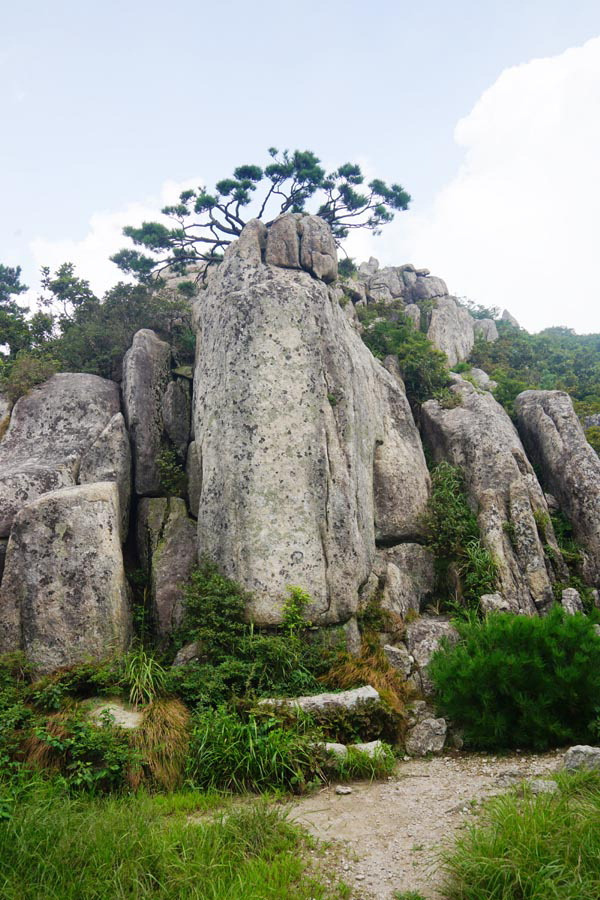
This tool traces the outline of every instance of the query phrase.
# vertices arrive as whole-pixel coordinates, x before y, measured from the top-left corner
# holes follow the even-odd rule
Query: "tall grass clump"
[[[135,761],[130,767],[128,774],[128,781],[134,789],[139,787],[142,783],[165,790],[174,790],[181,785],[185,772],[189,742],[189,732],[190,714],[186,707],[176,698],[159,698],[145,708],[141,724],[131,732],[130,744],[135,753]]]
[[[489,801],[480,822],[470,827],[445,857],[446,882],[443,896],[449,900],[571,900],[596,900],[600,895],[600,779],[597,774],[560,776],[558,793],[533,796],[529,793],[505,795]]]
[[[451,719],[455,725],[463,729],[466,746],[477,749],[524,748],[539,750],[568,743],[589,743],[597,739],[597,726],[600,709],[600,640],[590,619],[580,614],[568,617],[560,607],[554,607],[545,618],[497,613],[489,616],[483,621],[457,622],[460,640],[455,646],[445,646],[434,655],[428,669],[436,690],[436,704],[441,714]]]
[[[252,715],[246,720],[228,709],[222,707],[196,713],[192,724],[187,775],[196,788],[238,791],[259,791],[277,787],[300,792],[311,782],[325,779],[322,768],[323,754],[312,730],[304,730],[300,724],[284,723],[270,716],[258,717]]]
[[[144,795],[98,798],[87,795],[67,796],[51,783],[35,782],[15,796],[4,821],[0,822],[0,892],[3,900],[120,900],[127,898],[162,900],[282,900],[334,900],[340,892],[320,886],[307,870],[302,851],[301,831],[287,822],[279,808],[260,803],[221,815],[215,810],[207,816],[190,817],[189,794],[154,799]],[[196,796],[196,809],[203,810],[203,799]]]

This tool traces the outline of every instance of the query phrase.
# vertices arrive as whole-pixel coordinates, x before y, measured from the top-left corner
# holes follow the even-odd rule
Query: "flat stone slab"
[[[305,696],[294,698],[267,698],[259,701],[259,705],[272,706],[285,706],[299,709],[306,712],[323,712],[340,709],[351,710],[361,703],[368,702],[379,703],[380,695],[372,686],[367,685],[356,689],[335,693],[325,693],[317,695]]]
[[[90,712],[90,718],[98,724],[101,724],[103,715],[108,712],[114,720],[114,725],[127,730],[132,730],[140,726],[143,718],[143,711],[137,709],[125,703],[118,700],[105,700],[101,698],[95,698],[90,701],[92,705]]]

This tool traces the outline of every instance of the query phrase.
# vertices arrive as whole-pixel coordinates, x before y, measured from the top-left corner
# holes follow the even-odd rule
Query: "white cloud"
[[[378,238],[360,247],[391,265],[410,260],[419,266],[426,266],[446,280],[452,292],[483,304],[508,307],[524,326],[533,331],[552,325],[566,325],[580,331],[600,331],[600,280],[597,269],[600,240],[600,48],[600,36],[554,57],[536,60],[505,70],[455,128],[455,140],[464,150],[464,160],[456,176],[438,193],[429,214],[404,213]]]
[[[44,265],[54,269],[64,262],[73,262],[79,276],[88,280],[96,294],[101,295],[109,288],[119,281],[127,280],[123,273],[110,260],[110,256],[129,243],[121,234],[125,225],[139,225],[144,221],[164,221],[166,225],[173,222],[159,214],[160,208],[177,200],[180,192],[187,188],[202,185],[202,178],[196,177],[179,182],[169,180],[163,183],[158,196],[149,198],[145,201],[129,203],[119,211],[103,211],[91,215],[88,233],[80,240],[67,239],[59,240],[36,238],[31,243],[31,251],[38,269]]]

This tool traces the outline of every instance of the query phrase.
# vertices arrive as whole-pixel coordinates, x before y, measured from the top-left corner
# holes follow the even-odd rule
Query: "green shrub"
[[[288,597],[283,601],[283,624],[274,631],[261,631],[245,620],[246,610],[250,597],[239,585],[219,573],[215,565],[205,560],[192,574],[185,591],[186,602],[183,626],[177,640],[179,646],[193,640],[200,644],[205,661],[178,668],[169,674],[169,688],[191,706],[203,705],[216,706],[224,703],[238,701],[245,696],[291,696],[323,690],[317,678],[327,671],[337,653],[337,647],[323,638],[311,634],[304,613],[311,600],[308,594],[295,585],[288,588]]]
[[[457,623],[461,639],[457,646],[441,648],[433,657],[428,670],[436,688],[436,701],[439,711],[464,731],[466,745],[475,749],[528,748],[539,750],[567,743],[585,743],[592,740],[600,705],[600,641],[590,620],[582,615],[566,616],[560,607],[556,607],[544,618],[498,614],[490,615],[483,621]]]
[[[550,900],[597,900],[600,894],[600,778],[589,774],[561,776],[557,779],[560,790],[556,793],[533,796],[527,792],[523,795],[514,793],[493,799],[486,804],[481,821],[469,827],[445,858],[446,881],[442,895],[449,900]]]
[[[435,554],[436,576],[436,593],[448,604],[463,599],[467,607],[476,609],[480,596],[494,591],[497,583],[497,567],[490,553],[481,543],[477,519],[468,503],[463,475],[459,468],[442,461],[432,469],[432,493],[426,513],[426,524],[429,545]]]
[[[257,718],[251,715],[247,721],[223,707],[196,713],[192,725],[188,765],[188,777],[197,788],[242,791],[246,790],[257,791],[278,787],[301,792],[310,781],[324,778],[322,771],[323,753],[319,749],[314,731],[304,731],[288,723],[284,726],[280,720],[271,716]]]
[[[369,306],[357,308],[358,316],[365,327],[362,335],[363,341],[377,358],[382,359],[389,355],[396,356],[405,385],[407,395],[411,403],[420,404],[444,391],[449,383],[449,374],[445,355],[435,348],[425,334],[415,328],[413,324],[402,311],[402,304],[398,305],[369,304]],[[380,318],[384,321],[374,321]]]
[[[187,477],[184,469],[175,450],[168,448],[161,450],[156,459],[156,464],[158,469],[161,488],[167,496],[180,497],[185,496],[187,485]]]

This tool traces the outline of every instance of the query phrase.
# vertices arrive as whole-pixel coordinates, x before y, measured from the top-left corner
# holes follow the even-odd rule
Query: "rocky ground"
[[[563,752],[541,755],[488,756],[459,754],[429,759],[413,759],[399,763],[395,774],[384,782],[367,784],[363,782],[350,785],[352,793],[338,794],[335,784],[296,802],[290,810],[290,817],[305,826],[313,836],[331,843],[326,858],[332,881],[343,880],[352,887],[352,900],[392,900],[396,891],[418,891],[428,900],[442,900],[439,854],[460,830],[475,819],[482,800],[526,780],[558,771],[562,764]]]

